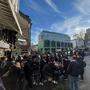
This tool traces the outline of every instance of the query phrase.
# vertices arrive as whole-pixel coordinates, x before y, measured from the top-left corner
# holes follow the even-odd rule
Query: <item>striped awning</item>
[[[22,35],[21,27],[20,27],[17,17],[16,13],[13,9],[13,7],[11,1],[13,0],[0,0],[0,28],[8,28],[6,29],[14,30],[18,32]]]

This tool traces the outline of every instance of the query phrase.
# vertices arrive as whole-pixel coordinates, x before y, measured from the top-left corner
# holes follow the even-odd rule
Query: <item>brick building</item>
[[[19,35],[19,38],[23,40],[20,41],[23,42],[20,46],[20,47],[22,51],[26,51],[30,50],[31,42],[31,25],[32,27],[31,18],[30,20],[29,16],[26,15],[20,11],[18,17],[19,21],[22,31],[22,36],[20,37]]]

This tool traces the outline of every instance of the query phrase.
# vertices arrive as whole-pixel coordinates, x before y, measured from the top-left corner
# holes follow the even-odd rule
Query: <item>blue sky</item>
[[[64,33],[70,35],[72,38],[73,34],[80,32],[82,29],[84,32],[85,28],[86,28],[90,27],[90,0],[20,0],[20,10],[30,17],[32,21],[32,29],[31,34],[32,32],[31,40],[32,38],[32,43],[34,43],[34,44],[38,42],[38,37],[39,33],[43,30],[46,30],[55,32]]]

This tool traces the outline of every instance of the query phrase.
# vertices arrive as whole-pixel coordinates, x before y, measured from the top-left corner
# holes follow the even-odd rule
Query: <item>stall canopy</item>
[[[13,6],[11,2],[13,0],[0,0],[0,28],[6,28],[12,30],[14,30],[18,32],[22,35],[21,27],[20,27],[17,17],[15,10],[14,12]]]

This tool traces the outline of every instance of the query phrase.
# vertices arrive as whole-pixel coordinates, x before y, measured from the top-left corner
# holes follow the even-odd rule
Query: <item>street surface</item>
[[[80,81],[80,90],[90,90],[90,55],[88,56],[86,56],[85,59],[87,65],[85,69],[84,81]]]

